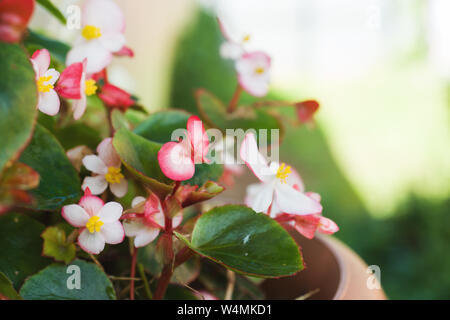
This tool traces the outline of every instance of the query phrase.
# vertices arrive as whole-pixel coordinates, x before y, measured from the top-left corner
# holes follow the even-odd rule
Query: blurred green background
[[[381,284],[390,299],[450,299],[450,256],[447,251],[450,241],[450,0],[202,0],[134,1],[116,0],[124,10],[127,20],[126,39],[137,55],[132,59],[115,59],[108,71],[112,82],[136,94],[150,111],[171,107],[196,111],[193,93],[196,88],[204,87],[228,102],[237,84],[232,63],[219,57],[219,48],[223,40],[212,12],[217,13],[232,26],[252,35],[251,48],[267,51],[273,58],[272,90],[269,96],[290,100],[314,98],[321,102],[315,128],[288,128],[280,157],[298,169],[304,179],[307,189],[321,193],[326,215],[338,223],[340,230],[336,235],[352,248],[369,264],[381,267]],[[39,8],[33,19],[33,29],[44,28],[59,39],[70,42],[74,35]],[[55,0],[62,10],[79,0]],[[243,101],[254,101],[251,97],[244,95]]]

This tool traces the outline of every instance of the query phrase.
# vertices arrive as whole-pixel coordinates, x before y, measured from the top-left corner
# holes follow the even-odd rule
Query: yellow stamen
[[[243,41],[244,43],[250,41],[251,37],[248,33],[247,36],[246,34],[243,38]]]
[[[88,221],[86,224],[86,228],[88,229],[90,233],[98,232],[101,230],[101,226],[104,224],[100,219],[100,217],[96,216],[92,216]]]
[[[37,82],[38,91],[41,92],[49,92],[52,88],[53,90],[54,86],[50,84],[44,84],[47,82],[51,80],[52,78],[52,76],[40,76]]]
[[[98,86],[96,84],[95,80],[91,79],[85,81],[85,94],[89,96],[94,95],[96,92],[98,88]]]
[[[124,177],[122,173],[121,172],[121,168],[119,167],[110,167],[109,166],[108,171],[105,176],[106,181],[111,184],[120,183],[121,181]]]
[[[277,171],[276,176],[282,183],[286,183],[286,179],[289,175],[291,172],[291,167],[289,166],[285,166],[285,163],[282,163],[280,167],[279,167]]]
[[[82,36],[88,40],[94,39],[99,37],[102,35],[100,30],[101,29],[92,25],[87,25],[83,28],[82,32]]]
[[[265,71],[266,70],[262,67],[259,67],[255,69],[255,73],[259,74],[263,74]]]

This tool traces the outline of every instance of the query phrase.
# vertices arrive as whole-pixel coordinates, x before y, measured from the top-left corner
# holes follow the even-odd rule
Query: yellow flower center
[[[289,175],[291,172],[291,167],[289,166],[285,166],[285,163],[282,163],[280,167],[279,167],[277,171],[276,176],[282,183],[286,183],[286,179]]]
[[[121,179],[125,178],[121,172],[121,168],[119,167],[109,167],[108,170],[107,174],[105,176],[106,181],[111,184],[120,183]]]
[[[244,36],[242,41],[244,42],[242,43],[245,43],[249,41],[250,41],[251,37],[248,33],[247,35]]]
[[[259,74],[263,74],[265,71],[266,70],[262,67],[258,67],[255,69],[255,73]]]
[[[101,226],[104,224],[100,219],[100,217],[96,216],[92,216],[88,221],[86,224],[86,228],[88,229],[90,233],[98,232],[101,230]]]
[[[49,92],[52,88],[53,90],[54,86],[50,84],[46,84],[46,82],[50,81],[52,78],[52,76],[40,76],[37,82],[38,91],[41,92]]]
[[[96,92],[98,88],[98,86],[96,84],[95,80],[91,79],[85,81],[85,94],[89,96],[94,95]]]
[[[83,28],[82,32],[82,36],[88,40],[94,39],[99,37],[102,35],[100,30],[101,29],[92,25],[87,25]]]

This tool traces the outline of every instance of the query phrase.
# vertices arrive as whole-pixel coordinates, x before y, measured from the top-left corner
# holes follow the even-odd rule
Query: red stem
[[[238,84],[236,89],[230,102],[228,106],[228,113],[231,113],[235,111],[237,107],[241,94],[243,90],[241,86]]]
[[[133,251],[131,263],[131,272],[130,277],[132,278],[130,281],[130,300],[134,300],[135,290],[134,281],[136,270],[136,265],[138,248],[134,247],[133,246]]]

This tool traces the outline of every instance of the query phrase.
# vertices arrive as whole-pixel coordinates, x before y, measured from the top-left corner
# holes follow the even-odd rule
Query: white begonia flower
[[[82,189],[85,190],[89,187],[89,188],[93,194],[98,195],[104,192],[109,185],[111,192],[117,197],[122,197],[128,192],[128,183],[121,171],[121,161],[112,144],[112,138],[106,138],[98,145],[97,150],[98,155],[89,155],[84,157],[82,161],[84,166],[95,174],[94,176],[86,177],[83,182]]]
[[[85,194],[80,200],[79,204],[75,204],[67,205],[62,208],[62,215],[67,222],[73,226],[81,229],[78,239],[78,245],[85,251],[92,254],[98,254],[104,249],[105,243],[112,244],[117,244],[123,241],[125,234],[124,229],[119,220],[122,214],[123,208],[118,202],[109,202],[105,204],[101,199],[92,195],[88,189]]]
[[[125,38],[124,34],[125,28],[125,18],[120,8],[114,1],[108,0],[87,0],[82,7],[82,30],[81,35],[67,55],[66,66],[77,62],[81,62],[87,57],[87,65],[86,70],[87,74],[97,73],[109,65],[112,61],[113,53],[118,52],[125,46]]]
[[[241,87],[250,94],[257,97],[262,97],[266,95],[269,89],[271,61],[271,58],[266,53],[259,51],[244,53],[236,62],[236,68],[238,75],[238,81]]]
[[[54,89],[54,85],[58,79],[60,74],[53,68],[49,69],[50,63],[50,53],[45,49],[35,51],[30,60],[36,75],[36,82],[38,90],[38,103],[37,108],[42,112],[48,115],[53,116],[59,112],[60,106],[60,101],[58,95]]]
[[[323,210],[321,204],[296,189],[286,181],[292,172],[290,167],[276,162],[272,162],[269,167],[265,158],[259,153],[256,141],[253,133],[248,133],[243,140],[240,151],[240,155],[247,165],[261,182],[260,184],[248,186],[249,195],[247,198],[248,205],[257,212],[262,212],[267,213],[270,206],[274,205],[282,212],[291,214],[304,215],[320,213]]]

